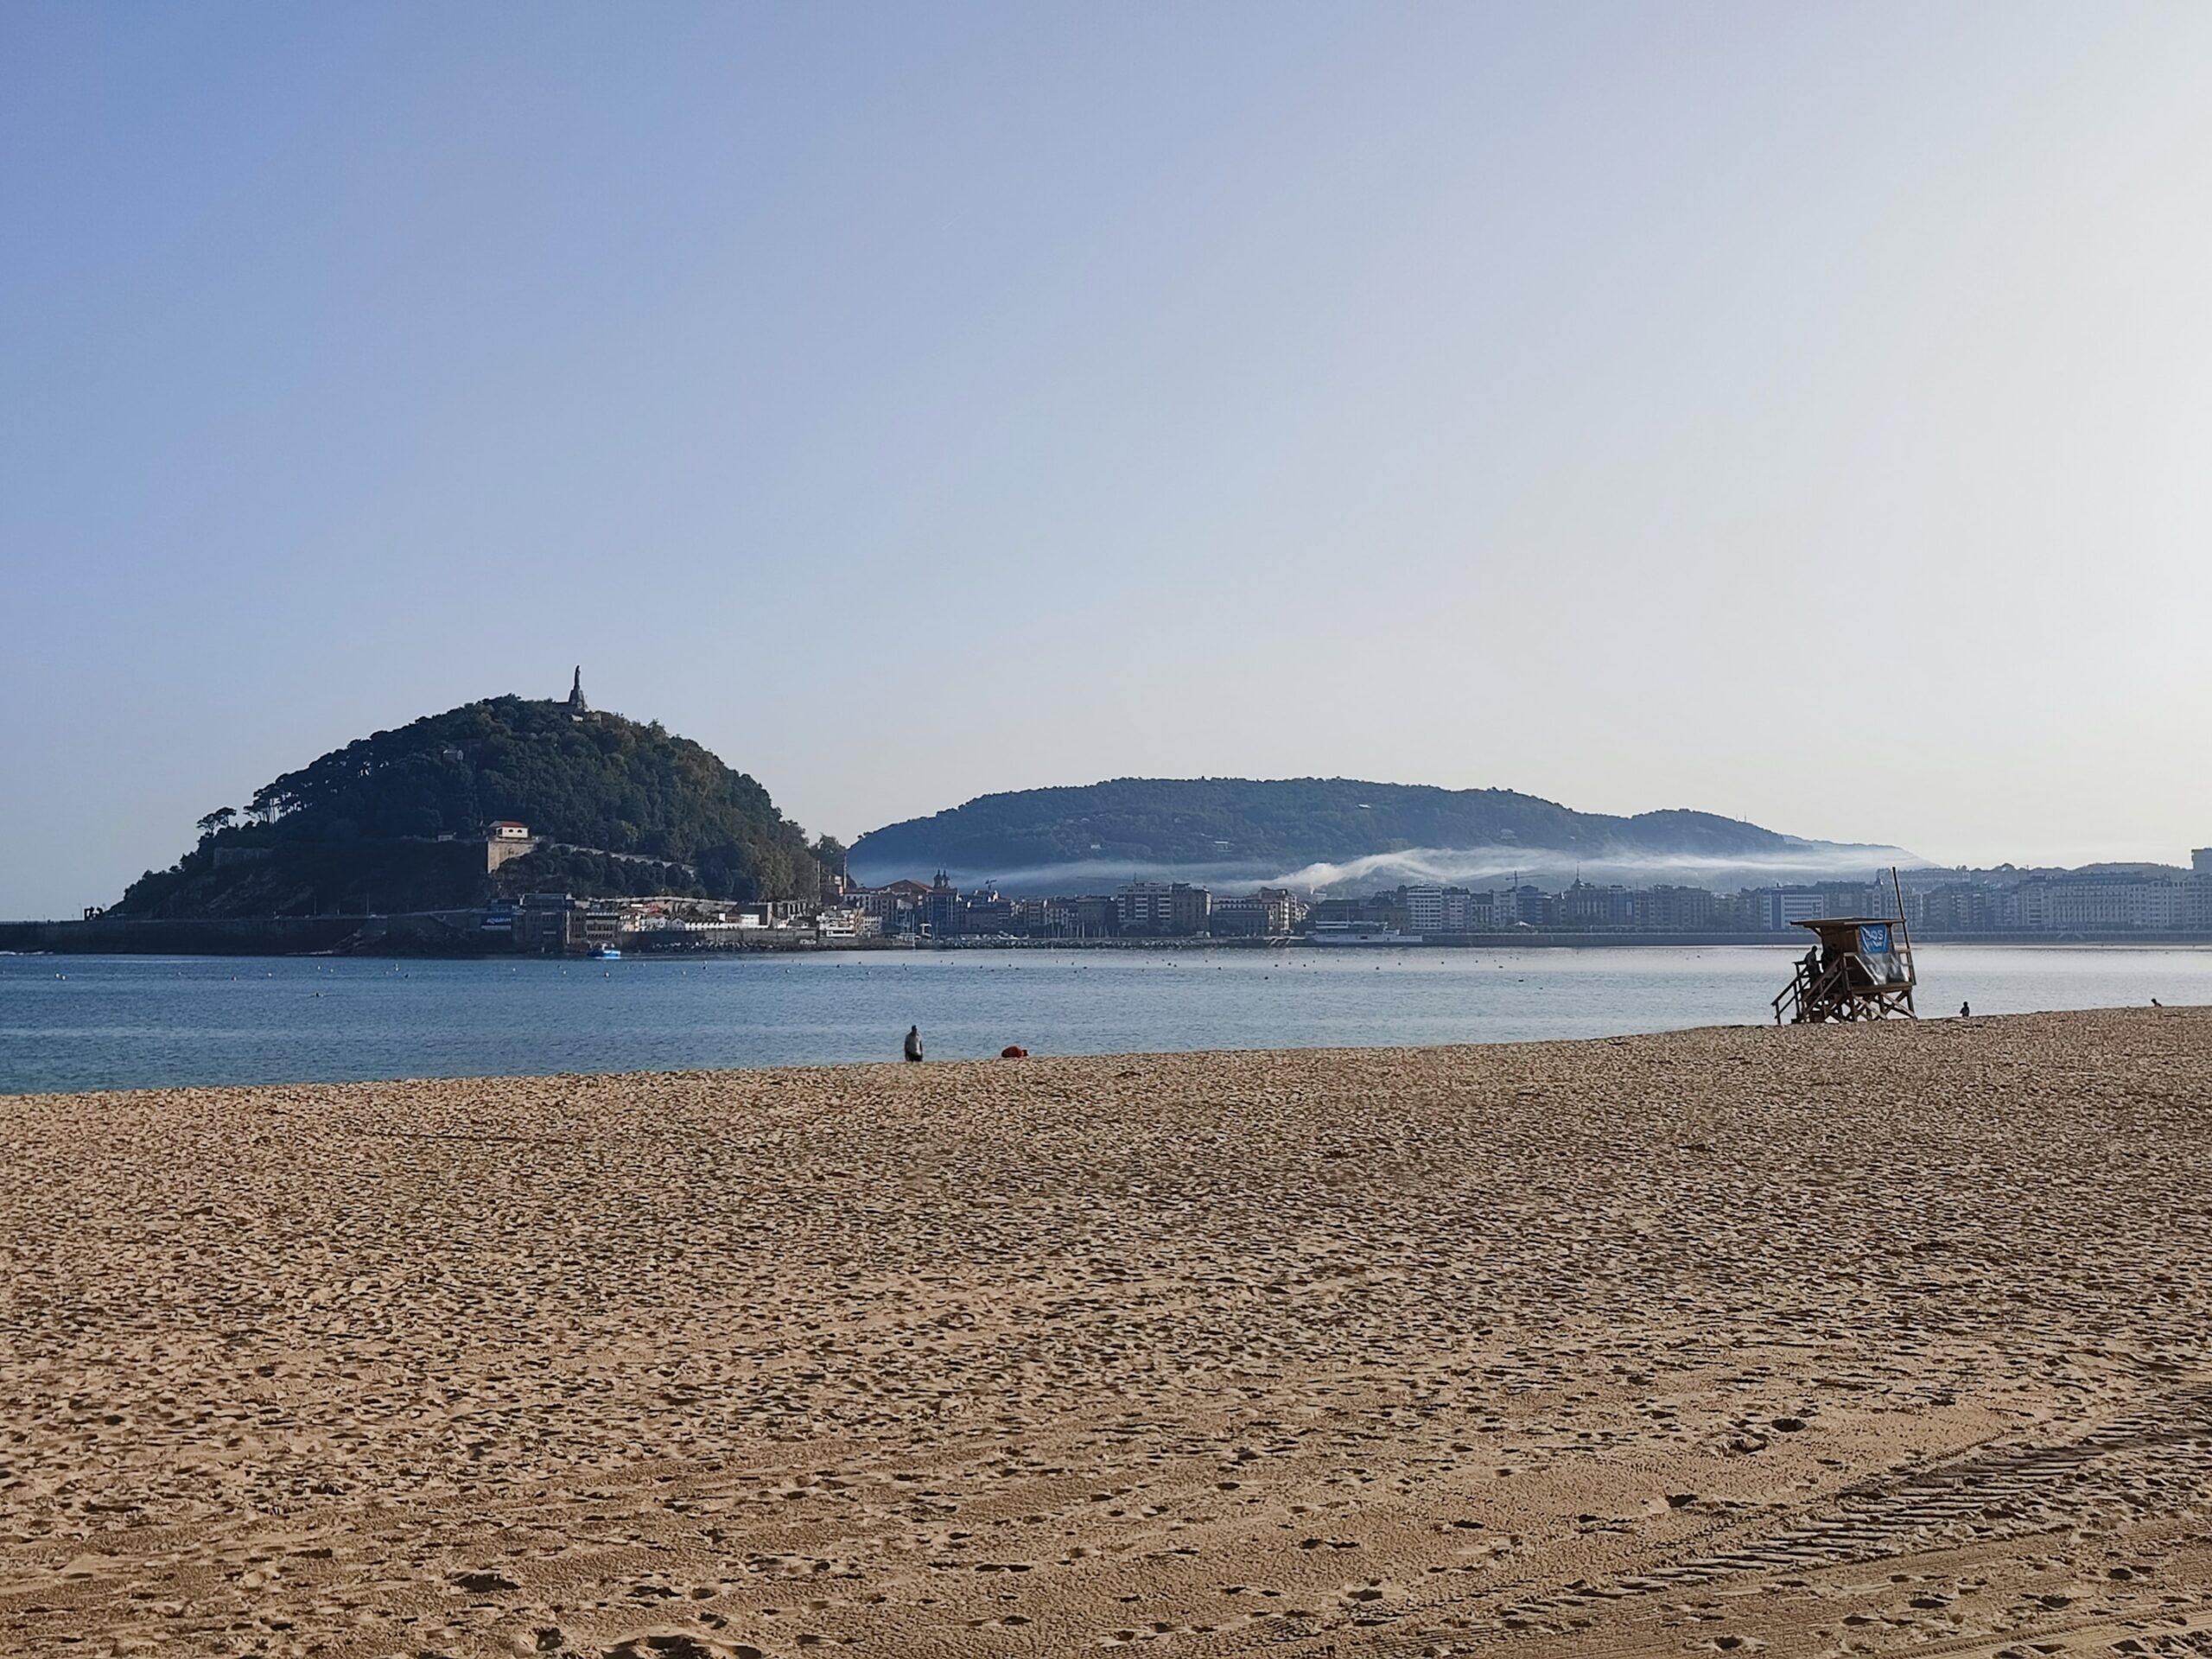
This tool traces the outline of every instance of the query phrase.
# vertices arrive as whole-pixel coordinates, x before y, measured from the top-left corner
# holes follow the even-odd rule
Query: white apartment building
[[[1769,888],[1764,895],[1765,927],[1770,931],[1780,931],[1799,921],[1822,919],[1827,914],[1826,895],[1815,889]]]
[[[1445,889],[1440,885],[1408,885],[1403,889],[1409,931],[1423,935],[1461,929],[1448,929],[1446,918]]]
[[[2202,925],[2197,918],[2205,906],[2199,884],[2183,878],[2083,876],[2026,882],[2008,895],[2006,922],[2015,929],[2054,932],[2173,930]]]
[[[2171,929],[2183,925],[2185,897],[2181,884],[2166,880],[2115,883],[2115,889],[2100,893],[2093,883],[2062,883],[2053,896],[2052,912],[2060,928],[2110,925],[2134,929]]]
[[[1123,886],[1115,895],[1121,931],[1137,935],[1186,936],[1204,931],[1211,912],[1210,891],[1182,882],[1165,883],[1139,881]]]
[[[1404,889],[1409,930],[1425,935],[1442,932],[1457,933],[1485,929],[1492,925],[1489,894],[1474,894],[1463,888],[1433,884],[1408,885]]]

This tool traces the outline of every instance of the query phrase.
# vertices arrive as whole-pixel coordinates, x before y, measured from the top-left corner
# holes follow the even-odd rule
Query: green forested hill
[[[557,887],[580,893],[677,891],[746,899],[810,894],[819,878],[800,830],[780,815],[763,787],[696,743],[613,715],[571,715],[564,703],[505,696],[474,702],[353,741],[265,785],[242,810],[219,809],[201,820],[200,843],[168,871],[149,872],[126,893],[117,913],[171,916],[307,913],[338,908],[417,909],[471,904],[501,888]],[[480,841],[491,820],[519,820],[552,846],[484,876]]]
[[[1344,779],[1122,779],[1086,786],[1040,789],[985,796],[932,817],[896,823],[859,838],[849,855],[854,874],[872,882],[947,868],[960,876],[994,875],[1016,888],[1087,878],[1117,868],[1268,873],[1414,849],[1519,847],[1583,857],[1758,860],[1821,845],[1702,811],[1669,810],[1622,817],[1580,812],[1541,798],[1504,790],[1460,790]]]

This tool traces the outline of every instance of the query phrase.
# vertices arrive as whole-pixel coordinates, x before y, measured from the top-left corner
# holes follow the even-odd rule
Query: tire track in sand
[[[2113,1482],[2099,1479],[2099,1464],[2155,1452],[2161,1477],[2212,1485],[2212,1381],[2164,1393],[2071,1441],[2006,1446],[1999,1435],[1904,1474],[1858,1484],[1808,1508],[1801,1520],[1738,1547],[1682,1556],[1683,1541],[1674,1541],[1665,1550],[1673,1559],[1502,1602],[1516,1586],[1495,1586],[1407,1608],[1402,1619],[1433,1618],[1447,1610],[1494,1603],[1482,1625],[1373,1637],[1375,1652],[1415,1654],[1445,1642],[1454,1649],[1560,1633],[1564,1624],[1656,1592],[1702,1586],[1743,1575],[1859,1564],[1965,1544],[1982,1544],[2066,1529],[2088,1508],[2114,1496]],[[2018,1634],[1916,1647],[1915,1652],[1974,1649],[1986,1640],[1993,1651],[2031,1637]],[[1697,1535],[1696,1543],[1760,1524],[1754,1517],[1725,1521]],[[1271,1646],[1313,1640],[1316,1633],[1284,1631]]]

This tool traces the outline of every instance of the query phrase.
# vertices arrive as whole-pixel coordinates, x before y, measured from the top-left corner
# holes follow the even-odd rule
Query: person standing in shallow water
[[[910,1027],[904,1041],[904,1059],[911,1063],[918,1063],[924,1060],[925,1055],[923,1040],[920,1036],[918,1025]]]

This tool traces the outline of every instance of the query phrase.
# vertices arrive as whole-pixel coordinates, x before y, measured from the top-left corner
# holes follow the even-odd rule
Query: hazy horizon
[[[2195,745],[2212,696],[2212,11],[2155,4],[1215,7],[1179,15],[946,4],[836,11],[678,6],[626,16],[569,5],[214,12],[23,2],[0,10],[0,297],[14,326],[0,365],[0,777],[19,805],[0,833],[0,916],[73,915],[189,848],[195,817],[353,738],[491,694],[558,696],[578,661],[593,702],[695,738],[763,783],[793,819],[844,838],[992,792],[1132,776],[1321,777],[1516,790],[1596,813],[1693,807],[1809,839],[1902,845],[1939,864],[2181,861],[2212,839],[2212,790]]]

